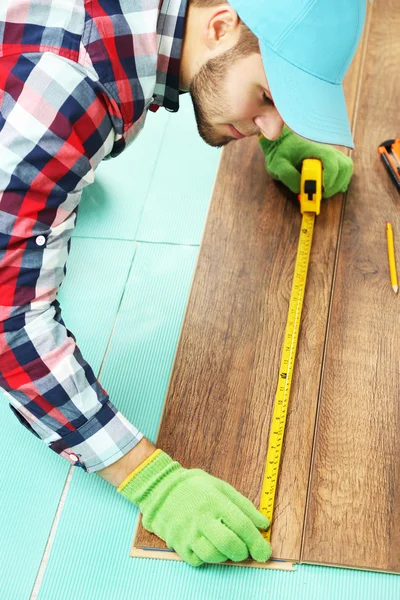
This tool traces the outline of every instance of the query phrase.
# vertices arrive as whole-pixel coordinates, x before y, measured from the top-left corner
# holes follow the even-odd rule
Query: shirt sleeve
[[[70,462],[88,472],[97,471],[115,462],[136,445],[144,437],[113,405],[77,346],[74,335],[66,328],[61,315],[61,308],[56,296],[66,272],[66,264],[82,189],[94,180],[94,169],[111,150],[115,136],[109,114],[108,100],[100,85],[77,64],[51,53],[38,53],[0,58],[0,388],[20,420],[52,449]]]

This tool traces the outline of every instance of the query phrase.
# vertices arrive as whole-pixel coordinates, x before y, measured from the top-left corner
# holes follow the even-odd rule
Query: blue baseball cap
[[[240,18],[258,39],[265,72],[275,106],[288,127],[301,136],[319,142],[341,145],[352,148],[354,144],[348,118],[342,82],[353,58],[362,34],[366,13],[366,0],[228,0]]]

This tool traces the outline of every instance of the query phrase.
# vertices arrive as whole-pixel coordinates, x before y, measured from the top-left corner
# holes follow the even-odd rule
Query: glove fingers
[[[336,191],[335,182],[337,186],[337,182],[339,171],[339,162],[337,154],[333,153],[330,155],[329,153],[323,160],[323,185],[324,189],[323,193],[323,197],[329,197],[333,195]]]
[[[223,516],[223,521],[229,528],[233,529],[240,538],[244,541],[248,548],[249,552],[253,559],[259,562],[266,562],[269,558],[271,554],[271,545],[266,541],[258,530],[248,518],[238,509],[238,515],[235,517],[233,509]]]
[[[192,544],[192,549],[197,556],[204,562],[211,563],[219,563],[227,561],[228,556],[222,552],[220,552],[214,544],[208,539],[204,535],[194,540]]]
[[[256,561],[263,562],[267,561],[271,554],[271,546],[263,537],[251,520],[243,512],[236,504],[231,504],[221,515],[222,522],[238,536],[246,545],[250,554]]]
[[[185,543],[180,544],[176,544],[173,548],[184,561],[194,567],[197,567],[203,564],[205,562]]]
[[[353,173],[353,162],[351,158],[343,154],[339,151],[335,149],[335,153],[332,157],[332,159],[325,159],[324,164],[324,190],[323,197],[327,198],[332,196],[339,192],[345,192],[347,189]]]
[[[252,522],[258,529],[267,530],[270,524],[269,520],[258,510],[256,508],[250,500],[239,492],[232,486],[223,480],[220,480],[219,487],[220,491],[224,493]]]
[[[300,173],[290,161],[282,157],[278,160],[280,161],[276,160],[276,166],[274,165],[275,161],[271,161],[271,165],[267,165],[267,169],[270,174],[277,179],[281,181],[294,193],[299,193],[300,189]]]
[[[204,535],[209,541],[221,554],[225,556],[225,560],[229,559],[236,562],[239,562],[248,558],[249,552],[245,543],[229,528],[220,520],[212,519],[203,524],[202,530]]]

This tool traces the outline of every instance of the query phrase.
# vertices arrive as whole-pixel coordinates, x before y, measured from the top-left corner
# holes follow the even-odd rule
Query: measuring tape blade
[[[303,303],[315,221],[315,216],[319,214],[322,189],[322,165],[320,161],[315,159],[305,159],[303,163],[301,177],[301,193],[299,197],[302,215],[302,219],[287,319],[286,325],[277,387],[271,423],[267,455],[260,501],[260,512],[272,521],[279,469],[293,372],[300,326]],[[271,527],[266,531],[261,532],[266,540],[270,541]]]
[[[315,213],[303,213],[300,236],[299,240],[287,320],[282,351],[279,375],[271,424],[268,450],[260,503],[260,510],[271,523],[272,519],[284,434],[293,370],[296,353],[308,267],[315,220]],[[262,533],[265,539],[270,540],[270,528]]]

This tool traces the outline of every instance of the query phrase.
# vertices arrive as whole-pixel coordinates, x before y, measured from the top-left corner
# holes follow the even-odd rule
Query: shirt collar
[[[158,18],[157,27],[157,35],[158,59],[157,66],[156,83],[154,91],[154,104],[164,107],[172,112],[177,112],[179,108],[179,72],[183,41],[185,19],[187,8],[187,0],[161,0],[161,5]]]

